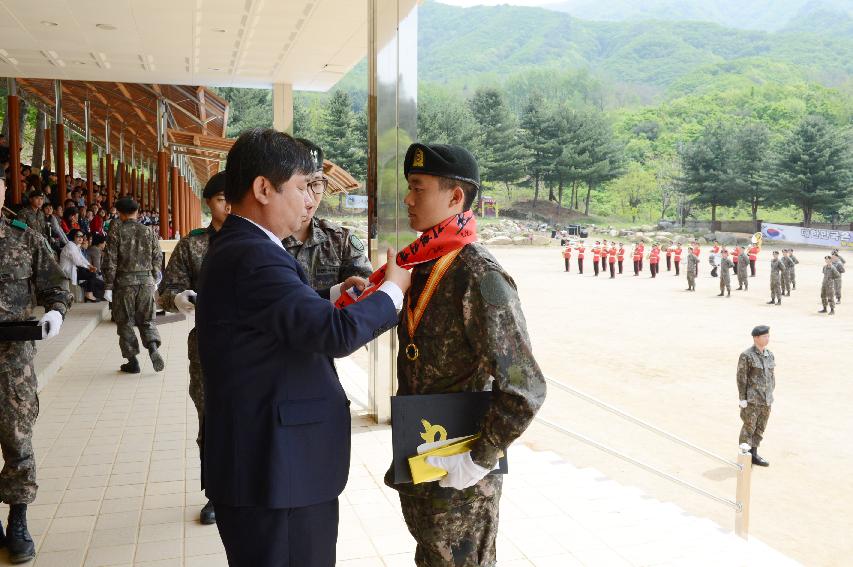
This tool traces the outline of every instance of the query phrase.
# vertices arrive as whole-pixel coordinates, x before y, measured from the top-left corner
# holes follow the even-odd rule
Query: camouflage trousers
[[[829,305],[833,310],[835,306],[836,296],[835,283],[831,281],[822,284],[821,289],[821,301],[824,308],[825,308]]]
[[[203,439],[204,397],[204,390],[203,377],[198,348],[197,330],[194,327],[189,334],[187,343],[188,347],[189,369],[190,380],[189,381],[189,394],[196,408],[198,417],[198,428],[197,443],[201,452],[203,445]]]
[[[746,408],[742,408],[740,413],[743,424],[740,434],[739,443],[746,443],[751,447],[759,447],[770,415],[771,406],[749,403]]]
[[[119,287],[114,290],[112,306],[112,315],[117,327],[117,333],[119,337],[119,344],[122,356],[128,359],[135,356],[140,352],[138,340],[134,331],[134,326],[138,327],[143,345],[147,348],[161,345],[161,339],[154,322],[155,315],[154,300],[154,293],[155,289],[150,283]]]
[[[688,270],[687,273],[687,277],[688,287],[691,289],[695,289],[695,276],[692,271]]]
[[[498,530],[499,503],[501,492],[499,488],[493,495],[454,502],[448,508],[448,501],[423,498],[400,494],[401,507],[408,528],[417,543],[415,561],[416,567],[492,567],[496,565],[496,538]]]
[[[782,289],[781,283],[781,279],[777,276],[778,277],[771,277],[770,283],[771,299],[773,301],[781,301]]]
[[[0,386],[0,446],[4,462],[0,478],[0,501],[10,504],[31,503],[35,500],[38,487],[36,483],[36,465],[32,443],[33,427],[39,412],[39,401],[37,391],[37,379],[33,364],[34,348],[31,342],[0,344]]]
[[[785,294],[789,294],[791,289],[789,270],[783,270],[781,276],[781,286],[782,290]]]
[[[843,279],[838,279],[834,281],[834,284],[836,301],[840,302],[841,300],[842,284]]]
[[[743,287],[744,289],[748,289],[748,271],[744,265],[744,268],[737,272],[737,275],[739,287]]]
[[[794,267],[791,267],[789,271],[789,277],[791,285],[793,289],[796,289],[796,272]]]
[[[730,278],[722,278],[721,276],[720,281],[720,292],[722,293],[726,290],[729,294],[731,290],[730,282]]]

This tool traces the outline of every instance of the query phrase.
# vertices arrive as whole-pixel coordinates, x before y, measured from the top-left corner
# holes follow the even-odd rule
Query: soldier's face
[[[230,212],[230,203],[226,202],[224,194],[220,193],[207,200],[207,204],[211,212],[212,217],[215,222],[219,224],[223,223],[225,219]]]
[[[408,178],[408,192],[403,202],[407,207],[410,226],[415,230],[421,232],[428,229],[454,214],[461,212],[464,201],[464,193],[461,188],[457,187],[451,190],[445,190],[441,188],[439,178],[430,175],[418,174],[410,174]]]
[[[769,343],[769,333],[756,337],[754,337],[755,344],[760,348],[765,348]]]

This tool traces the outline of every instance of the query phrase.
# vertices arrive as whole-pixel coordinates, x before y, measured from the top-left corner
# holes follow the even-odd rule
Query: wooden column
[[[149,209],[153,210],[156,209],[156,205],[154,201],[153,189],[154,183],[153,185],[153,180],[150,176],[147,182],[147,184]]]
[[[21,143],[20,134],[21,130],[20,125],[20,101],[17,95],[17,91],[15,79],[9,79],[8,82],[9,87],[7,101],[8,140],[10,157],[9,165],[10,175],[9,185],[11,190],[11,197],[9,204],[17,205],[22,202],[21,195],[22,191],[21,180],[21,167],[20,163]]]
[[[53,133],[51,127],[46,127],[44,130],[44,158],[48,163],[48,167],[52,172],[53,170],[51,158],[51,141]],[[38,168],[41,170],[41,167]]]
[[[103,155],[99,159],[99,184],[105,187],[106,186],[105,173],[105,161]]]
[[[114,204],[115,196],[115,185],[114,172],[111,153],[107,153],[105,156],[106,180],[108,205],[111,206]]]
[[[158,152],[157,182],[158,186],[158,198],[159,204],[158,208],[160,216],[160,234],[162,239],[169,239],[168,221],[169,217],[168,210],[168,167],[169,169],[168,155],[166,151],[162,150]]]
[[[180,214],[181,208],[179,204],[179,199],[181,183],[178,166],[174,164],[170,168],[171,180],[171,218],[174,231],[182,236],[186,235]]]
[[[64,202],[67,197],[67,187],[65,177],[65,149],[64,126],[61,122],[55,125],[56,141],[56,172],[58,180],[58,196],[60,205],[64,206]]]
[[[73,158],[74,157],[73,150],[74,146],[70,135],[67,142],[68,150],[68,174],[71,176],[73,184],[74,175]]]
[[[93,201],[94,184],[93,159],[93,146],[90,140],[86,144],[86,174],[87,180],[86,184],[87,190],[87,202],[91,205]]]
[[[182,178],[182,195],[184,203],[183,210],[183,221],[185,226],[191,229],[192,225],[191,218],[192,220],[192,201],[189,186],[186,179]]]

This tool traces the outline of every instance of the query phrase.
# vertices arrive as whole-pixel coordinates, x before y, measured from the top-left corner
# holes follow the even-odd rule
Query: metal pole
[[[91,207],[93,199],[94,193],[93,150],[93,145],[91,140],[90,121],[90,101],[87,99],[84,104],[84,132],[85,142],[86,164],[86,171],[87,201]]]
[[[736,497],[737,508],[735,514],[735,531],[738,536],[744,539],[748,539],[750,506],[752,456],[750,452],[741,447],[737,460],[740,468],[737,474]]]
[[[58,195],[60,204],[64,206],[64,202],[67,197],[67,187],[65,177],[65,148],[64,129],[62,111],[62,87],[61,80],[54,80],[55,100],[55,117],[56,145],[55,150],[56,166],[56,170],[58,181]]]
[[[157,141],[158,153],[157,175],[159,210],[159,218],[160,234],[162,239],[169,239],[169,235],[168,188],[167,171],[169,164],[165,143],[165,132],[164,123],[166,111],[164,99],[160,98],[157,102],[157,131],[158,137]]]

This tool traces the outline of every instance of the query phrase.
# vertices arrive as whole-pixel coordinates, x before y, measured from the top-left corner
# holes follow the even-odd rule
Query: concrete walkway
[[[63,567],[129,565],[155,567],[213,567],[227,564],[216,528],[198,524],[198,512],[205,499],[200,491],[195,410],[187,394],[186,337],[190,323],[181,321],[161,326],[167,369],[154,374],[149,361],[141,357],[143,373],[125,376],[116,371],[121,361],[114,326],[106,320],[88,334],[80,325],[80,342],[43,389],[35,440],[40,489],[37,501],[30,508],[30,526],[40,551],[34,565]],[[509,450],[511,468],[502,502],[498,565],[538,567],[680,565],[689,566],[792,565],[796,563],[753,540],[747,544],[708,521],[688,516],[675,506],[651,500],[636,490],[618,485],[591,469],[576,468],[549,452],[535,452],[520,444]],[[343,381],[353,399],[353,456],[349,483],[342,499],[337,565],[353,567],[413,565],[414,543],[404,525],[395,493],[381,484],[390,459],[390,428],[370,423],[358,401],[366,399],[364,373],[350,359],[338,363]],[[38,368],[50,368],[62,344],[73,345],[75,324],[63,327],[63,343],[45,343],[39,353]],[[0,565],[8,561],[5,552],[0,552]]]

